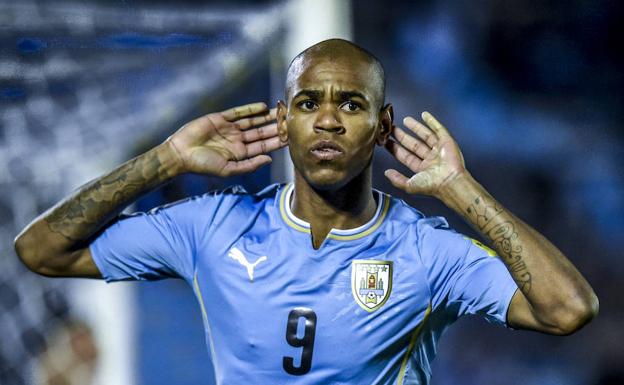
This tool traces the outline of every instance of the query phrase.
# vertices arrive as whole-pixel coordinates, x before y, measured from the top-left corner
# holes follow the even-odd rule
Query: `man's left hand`
[[[386,176],[394,186],[411,194],[421,194],[439,197],[443,189],[461,175],[467,173],[463,157],[457,144],[445,127],[441,124],[428,112],[423,112],[421,116],[426,125],[409,116],[403,120],[404,125],[412,132],[414,136],[408,134],[401,128],[394,126],[392,132],[392,140],[386,141],[386,148],[394,157],[416,174],[409,178],[394,169],[389,169],[384,172]]]

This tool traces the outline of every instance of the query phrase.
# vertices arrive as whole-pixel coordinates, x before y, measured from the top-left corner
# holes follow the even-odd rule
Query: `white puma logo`
[[[227,255],[237,261],[246,268],[250,281],[253,281],[253,270],[256,265],[263,261],[267,260],[267,256],[262,256],[257,259],[253,264],[250,263],[239,249],[233,246]]]

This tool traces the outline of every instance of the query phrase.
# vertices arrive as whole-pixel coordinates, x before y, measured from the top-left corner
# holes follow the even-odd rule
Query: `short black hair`
[[[296,64],[309,57],[322,57],[330,59],[342,58],[346,57],[350,59],[360,59],[370,65],[373,70],[376,79],[370,79],[378,83],[377,88],[379,91],[376,96],[379,102],[379,108],[383,108],[385,97],[385,72],[383,66],[377,57],[365,49],[347,40],[335,38],[322,41],[306,49],[297,55],[290,63],[288,67],[285,90],[285,96],[288,101]]]

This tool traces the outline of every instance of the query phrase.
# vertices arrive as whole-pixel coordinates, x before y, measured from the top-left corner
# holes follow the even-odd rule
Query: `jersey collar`
[[[331,229],[326,238],[340,240],[353,240],[361,238],[375,231],[381,225],[387,214],[390,204],[390,196],[378,190],[372,189],[377,196],[377,208],[373,218],[361,226],[351,229]],[[298,231],[310,234],[310,224],[294,215],[291,210],[290,205],[291,197],[294,190],[294,183],[289,183],[282,189],[279,201],[281,217],[288,226]]]

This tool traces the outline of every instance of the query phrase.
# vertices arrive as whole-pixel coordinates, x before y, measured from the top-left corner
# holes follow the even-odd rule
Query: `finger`
[[[245,131],[242,132],[242,141],[248,143],[253,142],[261,139],[265,139],[277,136],[278,132],[277,124],[273,123],[265,126],[263,126]]]
[[[432,115],[428,111],[423,111],[421,115],[423,120],[439,138],[446,136],[450,136],[450,134],[446,128]]]
[[[263,102],[258,102],[240,106],[234,107],[227,110],[221,112],[222,117],[229,121],[233,121],[250,116],[258,114],[267,110],[267,105]]]
[[[428,127],[424,125],[412,117],[409,116],[403,119],[403,124],[413,132],[423,141],[431,148],[437,143],[438,139],[433,131]]]
[[[265,114],[258,116],[236,120],[235,123],[241,130],[245,130],[249,128],[267,124],[276,121],[276,109],[272,109]]]
[[[246,159],[238,161],[233,160],[228,162],[223,169],[223,174],[226,176],[252,172],[264,165],[272,162],[271,156],[265,155],[258,155],[251,158]]]
[[[386,141],[385,147],[397,160],[409,168],[412,172],[418,172],[421,164],[422,160],[399,144],[395,142],[391,141]]]
[[[393,133],[396,140],[404,147],[408,150],[416,154],[419,158],[424,159],[431,149],[428,145],[426,145],[423,141],[408,134],[404,131],[398,127],[394,127]]]
[[[384,173],[384,174],[389,180],[393,186],[402,190],[407,191],[408,185],[408,178],[396,170],[392,169],[387,169]]]
[[[286,144],[281,141],[278,136],[267,139],[260,140],[250,143],[246,144],[246,157],[252,157],[256,156],[260,154],[266,154],[282,147]]]

